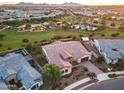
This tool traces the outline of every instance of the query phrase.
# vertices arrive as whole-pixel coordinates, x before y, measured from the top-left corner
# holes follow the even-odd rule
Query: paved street
[[[108,80],[101,82],[98,84],[93,85],[85,89],[86,90],[124,90],[124,78],[118,78],[120,79],[112,80]]]

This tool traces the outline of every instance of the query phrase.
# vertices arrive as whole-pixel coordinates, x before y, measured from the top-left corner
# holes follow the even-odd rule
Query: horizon
[[[41,4],[45,3],[50,4],[58,4],[69,3],[73,2],[71,3],[78,3],[82,5],[124,5],[124,1],[122,0],[118,0],[114,1],[110,0],[109,1],[107,0],[101,1],[103,0],[96,0],[92,1],[92,0],[83,1],[83,2],[80,0],[75,0],[77,1],[73,0],[68,0],[68,2],[65,0],[51,0],[41,1],[29,0],[31,1],[27,0],[27,1],[22,0],[18,0],[18,2],[15,0],[6,0],[6,2],[1,2],[0,0],[0,5],[5,4],[16,4],[21,2],[28,3]]]

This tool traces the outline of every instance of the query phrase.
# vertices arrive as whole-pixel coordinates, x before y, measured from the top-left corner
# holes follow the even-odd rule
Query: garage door
[[[81,61],[81,62],[85,62],[88,61],[89,57],[84,57],[86,58],[82,58]]]

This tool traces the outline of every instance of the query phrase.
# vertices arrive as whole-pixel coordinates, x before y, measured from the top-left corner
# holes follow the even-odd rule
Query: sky
[[[55,4],[59,4],[67,2],[71,2],[83,4],[90,5],[115,5],[124,4],[124,0],[0,0],[0,4],[8,4],[13,3],[11,4],[21,2],[27,2],[40,3],[44,3]]]

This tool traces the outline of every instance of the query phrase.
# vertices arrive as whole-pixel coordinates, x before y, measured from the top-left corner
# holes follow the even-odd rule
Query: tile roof
[[[0,79],[0,90],[8,90],[8,88],[3,79],[1,77]]]
[[[34,81],[41,78],[41,76],[39,72],[38,72],[32,67],[31,66],[24,57],[20,54],[10,53],[12,54],[9,54],[5,56],[0,58],[0,76],[4,81],[9,75],[13,74],[17,74],[17,78],[21,80],[22,83],[27,89],[33,85],[31,84],[33,84],[37,81]]]
[[[90,53],[86,50],[86,48],[78,41],[74,41],[62,42],[58,41],[60,42],[56,42],[48,45],[42,46],[43,49],[46,54],[47,57],[50,64],[57,64],[62,68],[66,66],[71,66],[71,65],[70,63],[65,61],[63,58],[65,58],[65,59],[69,57],[73,57],[76,61],[77,60]]]

